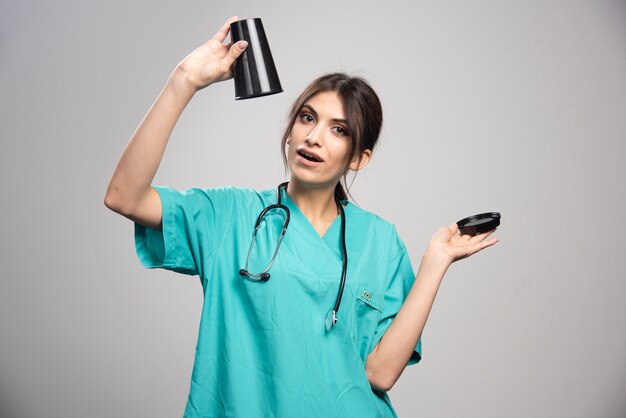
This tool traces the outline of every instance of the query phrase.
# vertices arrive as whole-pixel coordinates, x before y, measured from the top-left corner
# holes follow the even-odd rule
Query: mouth
[[[302,150],[297,150],[296,153],[303,158],[309,161],[316,162],[323,162],[322,158],[318,155],[310,151],[300,149]]]

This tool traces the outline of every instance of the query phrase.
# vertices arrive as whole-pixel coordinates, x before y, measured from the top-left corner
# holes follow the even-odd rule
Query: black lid
[[[487,212],[465,218],[457,222],[461,234],[475,235],[490,231],[494,229],[500,225],[501,216],[499,212]]]
[[[283,91],[277,73],[262,23],[260,18],[251,18],[233,22],[230,26],[231,40],[233,44],[241,40],[248,41],[248,47],[236,61],[234,73],[235,91],[235,99],[246,99],[279,93]]]

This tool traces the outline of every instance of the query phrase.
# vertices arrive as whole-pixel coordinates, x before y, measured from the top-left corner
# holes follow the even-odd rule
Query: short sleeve
[[[384,294],[384,302],[382,314],[375,333],[373,346],[376,346],[393,321],[396,315],[400,309],[410,290],[415,279],[415,275],[411,264],[409,255],[404,244],[395,232],[394,227],[394,236],[392,246],[393,250],[390,256],[387,269],[388,284]],[[421,337],[417,343],[414,352],[406,365],[412,365],[417,363],[421,360],[422,354]]]
[[[202,275],[203,263],[216,249],[220,242],[232,214],[233,197],[228,188],[214,189],[204,189],[192,188],[180,191],[166,186],[153,186],[161,198],[162,212],[162,230],[157,230],[134,223],[134,236],[137,255],[143,266],[150,269],[161,268],[188,275]]]

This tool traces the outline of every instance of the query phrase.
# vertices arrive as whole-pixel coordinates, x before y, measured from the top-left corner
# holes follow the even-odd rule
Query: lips
[[[298,155],[305,159],[309,161],[316,162],[323,162],[323,159],[317,154],[307,149],[300,149],[296,151]]]

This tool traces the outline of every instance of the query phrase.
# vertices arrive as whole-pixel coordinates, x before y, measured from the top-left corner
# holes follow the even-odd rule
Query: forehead
[[[337,93],[333,91],[324,91],[316,94],[309,99],[305,104],[313,108],[319,115],[333,119],[345,119],[345,115],[343,103],[341,99]]]

